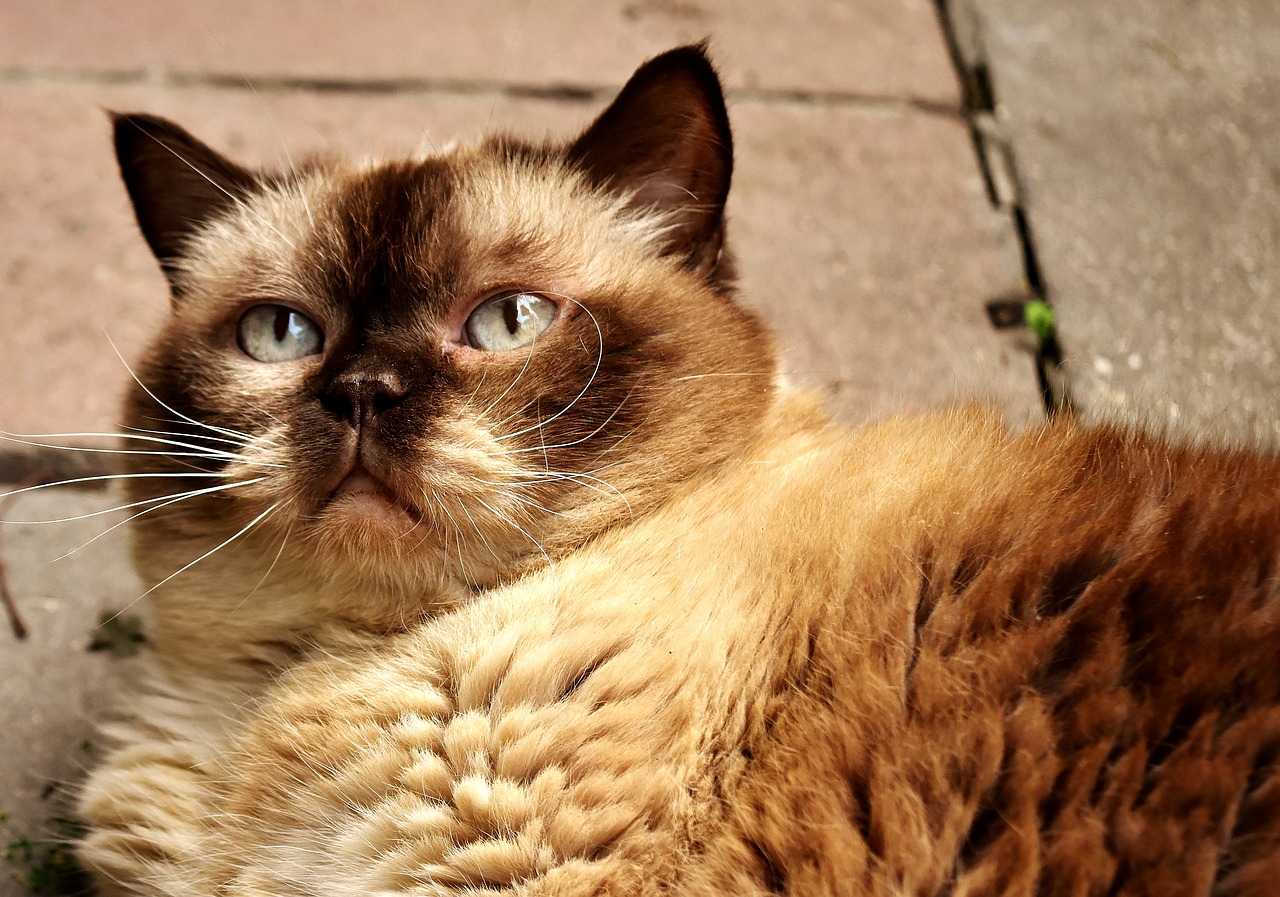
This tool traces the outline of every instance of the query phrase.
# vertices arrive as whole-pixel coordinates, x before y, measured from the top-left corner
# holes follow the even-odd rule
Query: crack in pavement
[[[276,93],[299,91],[337,94],[478,96],[545,100],[570,103],[605,102],[617,92],[619,85],[558,82],[538,83],[458,78],[347,78],[281,75],[243,75],[208,72],[191,72],[157,69],[131,69],[109,70],[64,68],[0,67],[0,85],[40,85],[142,86],[184,89],[199,88]],[[964,118],[965,110],[953,104],[927,98],[844,91],[749,87],[728,87],[725,96],[737,102],[822,107],[889,108],[953,118]]]
[[[991,297],[987,308],[995,321],[992,305],[1007,305],[1014,301],[1037,301],[1049,306],[1049,292],[1036,248],[1033,230],[1027,213],[1013,147],[999,129],[995,116],[996,96],[990,70],[981,47],[981,25],[971,4],[965,0],[934,0],[943,34],[962,89],[962,115],[967,121],[979,168],[992,206],[1008,215],[1019,247],[1027,295]],[[1063,351],[1054,332],[1049,340],[1039,340],[1035,354],[1036,377],[1047,416],[1074,413],[1074,406],[1063,368]],[[967,40],[962,39],[955,8],[964,4],[969,32]]]

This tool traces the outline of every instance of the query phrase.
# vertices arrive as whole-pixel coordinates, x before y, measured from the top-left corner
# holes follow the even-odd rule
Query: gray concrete
[[[36,840],[56,834],[55,818],[68,810],[76,782],[100,754],[95,727],[120,697],[134,663],[109,650],[90,651],[90,645],[103,631],[97,626],[103,613],[123,610],[144,591],[129,568],[123,528],[115,530],[89,544],[84,544],[120,521],[120,513],[54,524],[8,522],[0,533],[8,584],[30,634],[19,642],[5,618],[0,618],[0,810],[8,816],[0,825],[0,849],[21,837]],[[82,515],[112,507],[117,500],[109,493],[46,488],[16,500],[5,516],[7,521],[46,521]],[[0,858],[0,897],[19,897],[28,893],[18,879],[30,869],[19,855],[8,861]]]
[[[1088,417],[1136,420],[1197,437],[1280,441],[1280,24],[1280,5],[1272,0],[1185,3],[1172,0],[974,0],[956,11],[971,56],[986,57],[994,86],[997,125],[1009,140],[1049,297],[1057,308],[1070,383]],[[968,19],[976,6],[976,28]]]

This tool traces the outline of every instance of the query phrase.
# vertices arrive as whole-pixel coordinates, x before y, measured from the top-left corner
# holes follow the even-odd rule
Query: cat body
[[[717,81],[699,48],[681,48],[646,64],[590,130],[565,148],[494,139],[425,159],[363,164],[320,162],[272,179],[243,171],[165,121],[118,117],[117,148],[143,232],[172,280],[175,310],[129,401],[130,432],[164,432],[170,456],[136,456],[135,499],[163,506],[136,521],[137,557],[156,612],[152,679],[80,801],[90,830],[79,850],[106,893],[194,895],[483,894],[1265,894],[1280,877],[1280,462],[1251,453],[1173,447],[1144,435],[1059,422],[1019,436],[978,407],[884,423],[852,433],[777,380],[769,335],[731,300],[733,270],[722,236],[732,144]]]

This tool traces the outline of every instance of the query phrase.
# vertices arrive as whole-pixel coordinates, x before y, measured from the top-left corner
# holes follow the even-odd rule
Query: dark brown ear
[[[571,146],[567,155],[595,184],[610,190],[632,193],[632,207],[649,208],[664,215],[671,223],[665,251],[684,258],[689,267],[709,275],[715,270],[724,241],[724,208],[732,173],[732,138],[720,83],[702,45],[679,47],[644,63],[635,73],[615,100]]]
[[[174,264],[193,232],[230,207],[252,188],[256,180],[250,172],[227,159],[170,121],[151,115],[111,113],[118,163],[142,233],[173,286]]]

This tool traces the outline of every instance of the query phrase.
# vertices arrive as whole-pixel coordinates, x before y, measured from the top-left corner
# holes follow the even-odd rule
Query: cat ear
[[[174,288],[175,264],[193,233],[237,202],[255,183],[254,175],[221,155],[172,122],[155,115],[112,113],[114,140],[118,163],[142,233]]]
[[[630,195],[630,207],[656,211],[669,223],[664,250],[683,257],[690,268],[709,275],[716,270],[724,240],[724,208],[732,173],[732,138],[720,83],[702,44],[677,48],[648,61],[638,69],[614,101],[570,147],[567,157],[599,187]]]

